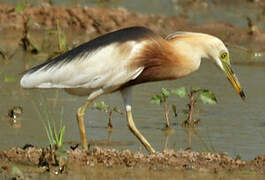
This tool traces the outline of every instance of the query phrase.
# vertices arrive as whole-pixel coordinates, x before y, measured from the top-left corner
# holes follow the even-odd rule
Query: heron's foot
[[[89,151],[90,147],[90,144],[86,143],[88,144],[82,144],[82,148],[86,151]]]
[[[149,147],[145,147],[148,151],[151,155],[152,154],[156,152],[151,146],[150,144]]]

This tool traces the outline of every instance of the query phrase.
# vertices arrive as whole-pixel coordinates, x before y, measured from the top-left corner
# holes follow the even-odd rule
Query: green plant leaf
[[[65,124],[60,130],[59,133],[59,140],[57,144],[58,148],[60,148],[63,144],[64,136],[66,128]]]
[[[208,90],[203,90],[200,94],[200,100],[205,104],[216,104],[217,102],[217,100],[214,94]]]
[[[178,113],[177,115],[177,109],[175,104],[173,104],[171,105],[172,109],[173,112],[175,117],[177,117]]]
[[[197,92],[203,90],[199,87],[193,87],[192,90],[193,92]]]
[[[98,102],[94,103],[94,106],[93,107],[98,110],[106,112],[110,111],[109,110],[109,106],[107,104],[106,105],[104,101],[100,101],[102,102]]]
[[[161,104],[162,100],[162,97],[160,95],[156,95],[152,97],[151,102],[152,103],[157,104]]]
[[[169,92],[166,88],[162,88],[161,91],[162,96],[165,98],[167,98],[170,94],[170,90]]]
[[[179,88],[171,90],[171,93],[175,94],[182,98],[186,96],[187,95],[187,91],[185,87],[180,87],[182,88]]]
[[[121,115],[124,113],[116,106],[113,108],[113,111],[120,114]]]

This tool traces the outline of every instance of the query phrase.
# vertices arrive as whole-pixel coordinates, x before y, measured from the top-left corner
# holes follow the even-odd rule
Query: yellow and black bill
[[[244,92],[243,89],[242,89],[238,79],[237,78],[233,71],[231,67],[228,63],[223,62],[223,65],[224,71],[228,79],[232,85],[235,89],[238,94],[239,94],[243,101],[244,100],[245,100],[246,97]]]

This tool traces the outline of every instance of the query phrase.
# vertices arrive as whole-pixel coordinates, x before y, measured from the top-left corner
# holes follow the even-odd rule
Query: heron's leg
[[[88,150],[88,143],[87,141],[85,128],[84,119],[85,112],[87,108],[92,101],[89,101],[89,100],[85,102],[82,106],[78,108],[77,113],[77,120],[79,128],[81,140],[82,145],[83,149]]]
[[[82,146],[85,150],[88,150],[88,144],[86,136],[85,126],[84,121],[84,116],[86,111],[88,107],[92,102],[95,98],[103,94],[103,90],[101,89],[90,94],[87,101],[80,107],[78,108],[77,113],[77,120],[80,132],[80,134]]]
[[[131,103],[132,91],[132,87],[127,87],[129,88],[126,88],[121,91],[125,105],[127,118],[128,125],[130,130],[140,141],[144,146],[149,153],[154,153],[155,151],[144,137],[138,130],[135,125],[133,120],[131,108]]]

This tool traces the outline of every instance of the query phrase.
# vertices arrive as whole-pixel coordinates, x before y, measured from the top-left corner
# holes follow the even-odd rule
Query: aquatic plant
[[[59,129],[57,129],[57,125],[56,122],[51,116],[50,112],[49,112],[47,107],[44,103],[40,103],[40,109],[38,109],[36,104],[34,104],[34,108],[35,107],[37,112],[38,112],[39,117],[41,120],[47,136],[49,141],[50,146],[56,150],[62,148],[64,142],[64,138],[66,127],[67,126],[63,125],[63,115],[64,113],[63,108],[61,109],[60,116]]]
[[[35,103],[33,103],[38,113],[39,117],[41,120],[46,133],[47,137],[49,141],[49,147],[45,148],[43,148],[43,151],[48,153],[50,157],[45,157],[45,156],[40,159],[39,165],[41,166],[45,166],[49,169],[53,166],[59,167],[59,169],[58,173],[62,173],[65,167],[65,161],[68,157],[66,151],[63,147],[64,143],[64,137],[66,129],[66,127],[63,123],[63,116],[64,112],[63,108],[61,108],[60,115],[59,128],[57,128],[58,124],[56,122],[54,118],[52,118],[51,114],[48,110],[46,103],[40,103],[39,108],[38,110],[38,106]],[[43,99],[45,98],[40,98]]]
[[[170,125],[169,116],[168,117],[169,112],[168,108],[167,99],[170,95],[170,91],[168,89],[164,88],[162,88],[160,92],[160,94],[152,96],[151,101],[151,103],[162,105],[163,105],[164,110],[164,114],[166,122],[166,128],[171,126]],[[177,114],[174,115],[177,116]],[[174,106],[173,109],[175,108]]]
[[[195,105],[198,101],[199,100],[204,104],[216,104],[217,101],[215,96],[212,92],[207,89],[196,88],[192,88],[189,92],[185,87],[180,87],[182,88],[178,88],[170,90],[169,90],[165,88],[161,88],[160,94],[152,96],[151,102],[155,104],[163,105],[164,110],[164,114],[166,122],[166,127],[170,127],[169,114],[169,112],[167,100],[171,94],[174,94],[181,98],[188,97],[189,97],[188,109],[184,109],[183,112],[188,115],[188,116],[187,120],[183,123],[183,126],[188,127],[197,125],[199,122],[199,120],[193,120]],[[175,117],[177,117],[178,113],[177,112],[177,108],[175,104],[172,104],[171,107]]]
[[[183,126],[187,127],[191,127],[195,126],[199,123],[199,119],[197,120],[195,120],[193,119],[195,106],[199,99],[203,104],[216,104],[217,102],[217,100],[215,94],[211,92],[211,91],[207,89],[195,88],[191,88],[191,90],[187,91],[186,88],[183,87],[178,89],[173,90],[174,94],[177,94],[179,97],[183,97],[188,96],[189,100],[189,103],[187,104],[188,108],[183,111],[184,113],[188,114],[188,117],[186,121],[184,121]]]
[[[48,59],[50,59],[55,58],[55,57],[60,55],[68,51],[69,49],[67,45],[67,40],[65,32],[63,31],[58,21],[57,20],[56,26],[56,30],[47,31],[49,32],[47,33],[51,35],[54,34],[56,35],[58,47],[56,51],[55,51],[50,55]]]
[[[62,54],[67,51],[68,51],[67,42],[66,36],[65,32],[61,29],[61,27],[58,22],[57,20],[56,28],[56,32],[58,43],[58,49],[60,54]]]
[[[109,120],[108,124],[108,128],[113,128],[112,121],[112,116],[113,112],[115,112],[121,115],[123,115],[123,112],[116,106],[113,107],[113,108],[108,105],[103,101],[99,102],[93,103],[95,104],[91,107],[94,109],[104,112],[108,114],[108,120]]]

